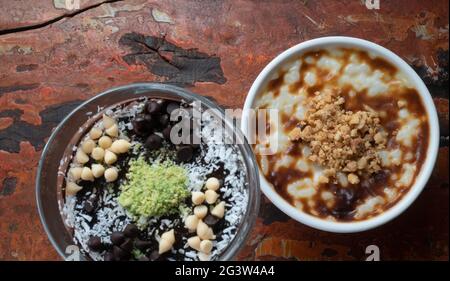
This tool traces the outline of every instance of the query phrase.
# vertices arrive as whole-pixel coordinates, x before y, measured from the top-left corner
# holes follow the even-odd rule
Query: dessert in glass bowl
[[[147,84],[130,85],[132,91],[140,87],[148,91],[134,97],[127,95],[128,99],[121,99],[104,107],[99,107],[95,113],[87,112],[86,120],[71,138],[59,162],[56,180],[61,217],[71,241],[66,241],[79,247],[82,254],[86,259],[111,261],[124,260],[186,260],[204,260],[231,259],[245,238],[249,229],[244,222],[251,217],[250,212],[258,207],[258,201],[254,201],[257,184],[249,185],[249,180],[255,176],[255,171],[247,156],[243,156],[249,149],[247,143],[235,144],[224,141],[230,135],[213,133],[222,122],[220,110],[201,110],[211,106],[211,102],[195,97],[176,87]],[[46,215],[42,200],[40,206],[41,216]],[[197,101],[205,101],[199,108],[195,107]],[[111,90],[119,93],[121,88]],[[51,139],[48,145],[55,143]]]

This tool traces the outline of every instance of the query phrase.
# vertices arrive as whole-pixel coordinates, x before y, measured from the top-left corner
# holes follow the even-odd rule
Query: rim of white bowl
[[[421,97],[427,113],[430,130],[429,131],[429,141],[425,160],[418,175],[416,176],[415,181],[408,192],[393,206],[384,212],[374,217],[362,221],[346,222],[342,222],[328,221],[308,214],[297,209],[281,197],[273,188],[260,171],[260,187],[263,192],[275,206],[292,218],[301,223],[320,230],[339,233],[351,233],[365,231],[382,225],[390,221],[402,213],[411,205],[421,192],[427,183],[435,164],[439,147],[439,126],[437,112],[431,96],[427,88],[422,80],[417,74],[406,62],[393,52],[375,43],[358,38],[341,36],[332,36],[314,39],[300,43],[286,50],[274,58],[261,72],[257,77],[250,89],[245,101],[241,125],[242,130],[247,137],[248,135],[248,109],[252,108],[257,95],[274,72],[284,63],[296,56],[309,50],[332,46],[353,47],[365,50],[370,51],[394,64],[401,71],[406,75]]]

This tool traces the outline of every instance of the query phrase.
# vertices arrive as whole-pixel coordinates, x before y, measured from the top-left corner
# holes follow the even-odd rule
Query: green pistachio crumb
[[[167,215],[178,213],[183,202],[190,194],[187,188],[188,179],[186,170],[182,167],[168,161],[162,163],[148,164],[142,156],[137,159],[131,160],[126,182],[121,187],[121,193],[118,199],[119,204],[129,211],[133,215],[137,217],[147,217]]]

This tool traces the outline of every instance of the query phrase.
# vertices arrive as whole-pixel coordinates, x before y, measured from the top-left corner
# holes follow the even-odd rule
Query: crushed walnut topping
[[[359,177],[363,174],[371,174],[381,170],[381,162],[377,153],[379,150],[384,149],[387,141],[387,135],[380,124],[380,120],[378,114],[374,111],[369,110],[365,111],[349,111],[344,108],[345,100],[337,90],[326,90],[322,92],[316,92],[314,98],[307,103],[310,106],[303,120],[289,134],[290,141],[299,141],[308,145],[311,149],[311,154],[308,158],[312,161],[317,163],[327,168],[324,173],[323,178],[319,179],[321,183],[328,183],[327,177],[336,179],[336,172],[342,172],[347,174],[348,181],[352,184],[356,184],[360,181]]]

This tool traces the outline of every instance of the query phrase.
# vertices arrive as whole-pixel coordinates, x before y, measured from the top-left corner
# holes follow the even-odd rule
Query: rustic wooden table
[[[297,223],[276,209],[267,199],[263,198],[259,218],[248,242],[239,255],[240,260],[364,260],[366,247],[373,244],[379,246],[382,260],[448,260],[449,218],[449,182],[448,43],[448,1],[380,0],[380,10],[368,10],[361,0],[322,1],[302,0],[247,1],[241,0],[207,1],[144,1],[140,0],[118,1],[80,0],[80,10],[68,10],[64,0],[43,1],[25,0],[0,0],[0,260],[56,260],[60,259],[50,244],[40,223],[36,207],[34,183],[37,163],[42,149],[52,130],[65,115],[84,100],[107,88],[139,81],[156,81],[173,83],[187,87],[200,94],[210,96],[223,106],[234,108],[241,107],[251,84],[263,67],[280,52],[293,45],[306,40],[327,35],[347,35],[371,40],[394,51],[414,67],[429,87],[439,112],[442,135],[438,161],[428,185],[415,203],[397,219],[377,229],[358,234],[335,234],[318,231]]]

